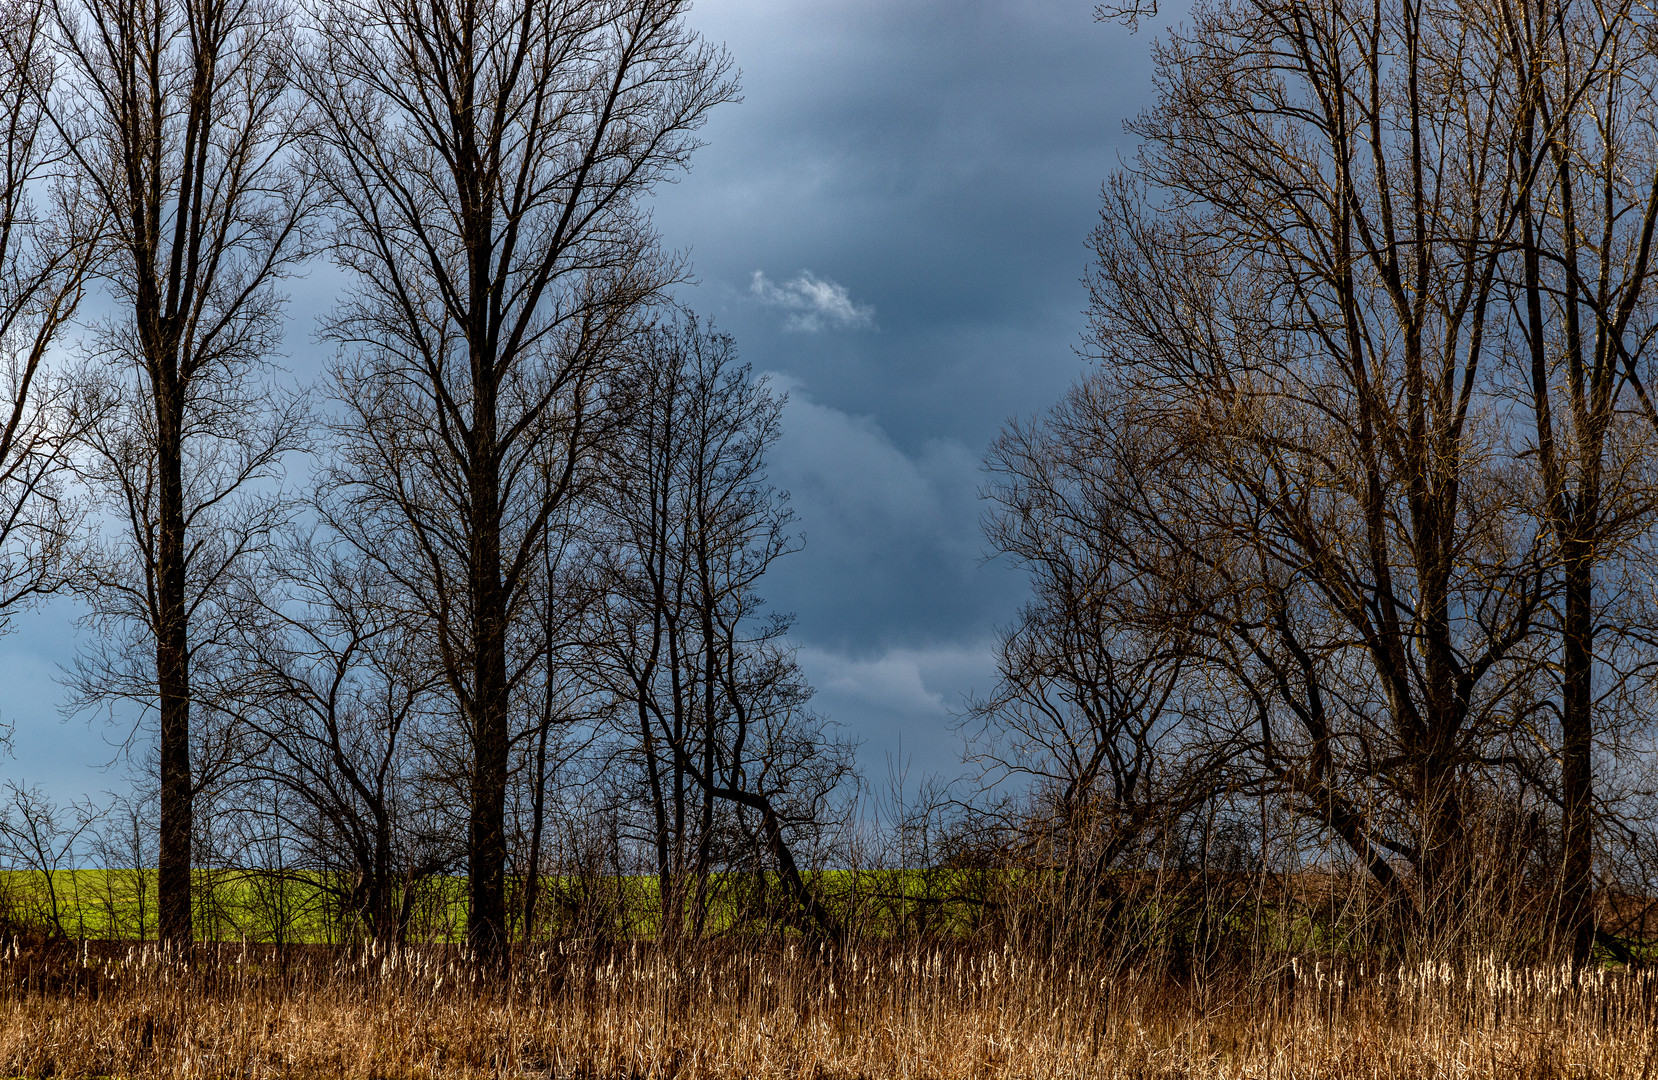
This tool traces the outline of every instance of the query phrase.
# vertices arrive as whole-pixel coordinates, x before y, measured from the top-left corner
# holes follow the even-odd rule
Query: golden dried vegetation
[[[1651,1080],[1658,1072],[1653,978],[1649,973],[1506,967],[1493,962],[1423,963],[1380,971],[1300,959],[1252,977],[1183,978],[1057,958],[1036,962],[1007,947],[880,945],[835,953],[785,941],[670,953],[646,944],[603,948],[570,943],[518,956],[510,978],[481,973],[450,949],[330,951],[217,946],[182,957],[146,945],[10,950],[0,966],[0,1072],[14,1076],[438,1078],[530,1076],[601,1078],[1171,1077],[1236,1078],[1588,1077]]]

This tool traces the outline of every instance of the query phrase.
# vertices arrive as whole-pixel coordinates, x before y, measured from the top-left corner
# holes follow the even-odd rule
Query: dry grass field
[[[447,948],[398,952],[206,947],[189,957],[161,955],[154,946],[69,946],[31,951],[13,945],[0,966],[0,1074],[10,1076],[458,1078],[462,1077],[681,1078],[1093,1077],[1314,1078],[1512,1077],[1652,1080],[1658,1073],[1654,978],[1646,973],[1593,971],[1574,984],[1564,970],[1427,963],[1381,971],[1335,969],[1309,959],[1254,978],[1177,978],[1063,961],[1030,962],[1007,948],[876,946],[831,953],[783,942],[722,947],[669,957],[648,944],[599,949],[570,944],[520,956],[509,980],[479,976]]]

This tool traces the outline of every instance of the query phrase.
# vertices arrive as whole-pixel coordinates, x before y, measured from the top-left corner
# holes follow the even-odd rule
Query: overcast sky
[[[989,685],[994,630],[1016,612],[1025,587],[1017,573],[982,558],[979,460],[1005,420],[1046,408],[1083,367],[1074,351],[1083,325],[1085,238],[1095,217],[1102,178],[1133,150],[1121,124],[1149,102],[1151,26],[1138,34],[1092,21],[1092,0],[699,0],[691,21],[707,38],[725,44],[742,73],[744,101],[715,111],[690,175],[658,194],[653,215],[667,245],[688,253],[698,280],[681,298],[735,337],[744,358],[790,394],[772,478],[791,493],[807,546],[778,565],[764,590],[774,606],[797,615],[794,636],[821,710],[864,745],[860,757],[871,780],[883,784],[901,746],[912,777],[957,771],[959,739],[949,723],[967,691]],[[0,773],[42,782],[58,795],[116,787],[119,777],[96,769],[111,756],[102,727],[58,719],[56,670],[74,654],[73,612],[61,603],[23,617],[0,643],[0,718],[15,727],[15,757]],[[313,324],[324,290],[296,289],[295,326]]]

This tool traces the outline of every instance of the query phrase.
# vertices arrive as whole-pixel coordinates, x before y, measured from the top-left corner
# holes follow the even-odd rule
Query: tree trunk
[[[1593,602],[1592,556],[1583,543],[1575,542],[1565,546],[1562,695],[1561,791],[1563,811],[1563,844],[1561,928],[1564,941],[1570,948],[1574,965],[1581,966],[1589,960],[1593,942],[1592,896],[1593,888],[1592,724]]]
[[[659,761],[644,690],[642,688],[638,704],[641,740],[647,771],[654,827],[654,845],[659,895],[659,937],[665,941],[673,941],[678,924],[669,918],[673,882],[670,861],[667,815]]]
[[[154,386],[158,429],[156,469],[158,474],[156,675],[160,726],[159,757],[160,807],[158,870],[158,935],[161,942],[182,946],[192,943],[192,892],[193,790],[190,744],[190,703],[186,563],[180,401],[171,379]]]
[[[537,748],[532,797],[532,829],[523,886],[522,921],[522,939],[528,941],[534,933],[537,902],[540,885],[540,866],[544,830],[547,751],[551,724],[550,679],[548,688],[549,700],[537,738]]]
[[[471,579],[470,588],[473,611],[473,761],[468,845],[469,885],[468,941],[481,961],[500,962],[504,957],[507,940],[504,877],[506,854],[504,819],[510,736],[505,647],[505,597],[500,574],[500,511],[494,463],[494,399],[480,392],[475,424]]]
[[[467,940],[481,960],[498,961],[503,957],[506,943],[504,878],[506,855],[504,817],[509,738],[505,697],[504,657],[499,647],[481,649],[476,664],[476,692],[473,774],[471,780],[471,811],[468,842],[470,899]]]

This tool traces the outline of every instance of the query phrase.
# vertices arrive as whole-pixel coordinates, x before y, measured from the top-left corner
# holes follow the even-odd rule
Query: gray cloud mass
[[[817,706],[865,744],[861,760],[877,782],[900,747],[918,771],[956,772],[959,741],[950,721],[969,691],[989,688],[995,628],[1011,619],[1023,597],[1023,579],[1011,567],[985,560],[979,528],[982,453],[1007,419],[1044,409],[1083,368],[1075,350],[1084,323],[1086,236],[1096,218],[1101,182],[1133,148],[1121,124],[1150,103],[1150,35],[1094,23],[1091,4],[1080,0],[820,0],[702,0],[692,23],[728,48],[743,72],[745,102],[713,117],[690,176],[660,195],[655,216],[669,246],[689,252],[700,283],[682,298],[734,334],[745,357],[791,393],[772,477],[792,494],[807,546],[776,569],[765,590],[776,607],[794,612],[802,665],[818,689]],[[857,333],[825,313],[805,334],[806,291],[784,292],[808,281],[835,287],[834,297],[879,313],[879,333]],[[755,273],[755,268],[812,267],[785,282]]]

